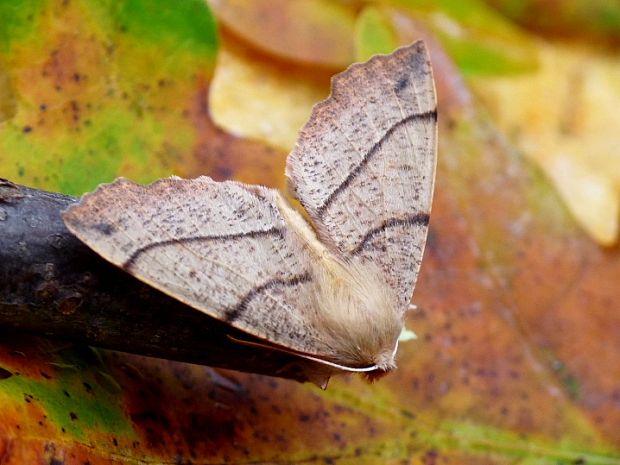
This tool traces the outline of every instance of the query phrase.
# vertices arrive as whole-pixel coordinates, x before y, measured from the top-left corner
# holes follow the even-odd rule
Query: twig
[[[66,229],[60,213],[77,199],[64,195],[28,188],[0,178],[0,328],[20,331],[133,353],[202,364],[305,381],[312,380],[320,384],[325,374],[317,375],[318,365],[286,353],[239,344],[230,338],[253,341],[250,336],[183,304],[143,283],[105,261],[83,244]]]

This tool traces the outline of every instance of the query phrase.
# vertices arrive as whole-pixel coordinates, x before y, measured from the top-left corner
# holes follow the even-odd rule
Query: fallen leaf
[[[399,45],[398,38],[390,19],[385,13],[383,9],[372,6],[367,6],[357,17],[355,32],[356,61],[362,62],[367,60],[374,55],[381,53],[386,54],[391,52]]]
[[[334,379],[326,391],[292,382],[106,351],[84,349],[21,335],[1,339],[0,367],[13,375],[0,381],[0,457],[4,464],[216,463],[403,464],[620,464],[620,363],[620,321],[616,309],[620,263],[617,248],[602,249],[584,235],[568,214],[544,175],[518,151],[475,96],[469,95],[458,72],[435,43],[435,74],[440,94],[440,148],[436,192],[427,251],[414,298],[419,310],[408,314],[407,325],[419,338],[401,345],[397,372],[372,385],[352,376]],[[188,175],[207,174],[283,186],[284,152],[231,135],[213,125],[209,117],[207,77],[181,100],[189,131],[196,134],[185,169]],[[131,148],[123,144],[120,157],[130,156]],[[0,145],[6,141],[5,126],[0,126]],[[52,165],[50,169],[66,170],[67,166]],[[55,96],[53,86],[42,89]],[[253,77],[244,85],[257,85]]]
[[[355,19],[355,9],[346,2],[323,0],[208,0],[219,20],[237,35],[257,48],[284,60],[335,69],[343,68],[353,61],[354,54],[352,37]]]
[[[527,28],[541,33],[559,36],[585,39],[592,38],[604,38],[617,42],[620,37],[620,3],[605,0],[484,0],[488,3],[516,22]]]
[[[60,3],[48,0],[40,2],[1,3],[0,13],[10,34],[1,34],[1,62],[5,63],[17,102],[15,114],[0,125],[0,157],[1,175],[28,184],[68,193],[79,194],[121,174],[143,181],[149,181],[175,172],[185,174],[197,136],[187,119],[186,112],[196,90],[211,75],[216,47],[215,25],[208,9],[200,0],[191,0],[174,7],[147,0],[94,5],[87,1]]]
[[[14,92],[6,66],[0,60],[0,123],[13,117],[16,112],[16,101]]]
[[[516,76],[482,78],[471,82],[499,126],[527,156],[539,164],[554,184],[579,224],[599,243],[610,246],[617,241],[620,216],[620,138],[617,132],[614,116],[620,104],[620,67],[616,57],[591,49],[541,43],[538,48],[540,66],[537,71]]]
[[[220,127],[230,133],[243,137],[259,139],[287,151],[291,149],[297,137],[299,129],[308,118],[313,104],[327,97],[329,91],[327,78],[321,82],[305,79],[300,71],[261,60],[239,45],[229,45],[225,37],[219,54],[214,76],[210,88],[210,109],[214,122]]]
[[[470,76],[493,74],[512,74],[532,69],[536,66],[535,44],[530,37],[485,4],[480,0],[443,0],[430,2],[426,0],[377,0],[377,4],[400,9],[414,18],[423,22],[441,42],[463,74]],[[395,21],[396,31],[402,26]]]

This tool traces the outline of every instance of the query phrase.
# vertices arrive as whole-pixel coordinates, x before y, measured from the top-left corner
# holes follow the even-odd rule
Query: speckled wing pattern
[[[320,357],[330,351],[311,319],[316,301],[314,275],[317,256],[310,256],[306,239],[283,214],[282,200],[276,190],[233,182],[216,182],[207,177],[186,180],[172,177],[143,187],[122,178],[87,195],[63,214],[68,229],[100,255],[150,285],[195,308],[275,345]],[[308,213],[325,248],[345,262],[370,261],[384,271],[385,282],[397,290],[398,299],[393,308],[405,308],[411,296],[425,242],[434,176],[436,119],[434,90],[427,53],[421,41],[389,55],[376,57],[364,64],[354,65],[333,79],[331,97],[316,106],[288,160],[287,173],[295,193]]]
[[[167,178],[146,186],[141,186],[122,178],[110,184],[100,186],[95,192],[85,195],[79,204],[65,212],[64,221],[71,231],[103,257],[156,288],[193,307],[267,340],[275,340],[296,350],[315,353],[317,337],[306,320],[303,306],[311,301],[307,295],[310,277],[303,250],[286,226],[276,204],[277,191],[262,187],[245,185],[233,181],[215,182],[206,176],[193,179]]]
[[[395,304],[404,311],[409,303],[418,273],[426,240],[435,173],[437,117],[435,90],[429,58],[423,42],[419,41],[388,56],[376,56],[366,63],[353,65],[345,72],[333,78],[331,97],[315,106],[308,122],[300,133],[296,146],[288,158],[286,171],[292,190],[310,216],[321,241],[345,261],[372,261],[382,269],[386,283],[394,289],[399,300]]]

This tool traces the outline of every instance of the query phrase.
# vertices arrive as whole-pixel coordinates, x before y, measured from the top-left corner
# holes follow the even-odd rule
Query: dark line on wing
[[[387,229],[395,226],[408,225],[406,226],[421,225],[426,226],[429,222],[429,214],[425,213],[419,213],[401,218],[394,217],[384,221],[381,225],[368,231],[357,246],[349,253],[352,255],[356,255],[362,251],[367,245],[371,241],[378,235]]]
[[[149,244],[134,251],[127,260],[123,263],[122,268],[128,270],[133,266],[140,255],[155,248],[178,244],[184,244],[196,242],[213,241],[221,241],[234,240],[244,238],[253,238],[274,235],[278,235],[282,236],[282,232],[278,227],[274,227],[264,230],[251,231],[225,235],[212,235],[196,236],[181,238],[177,238],[155,242]]]
[[[264,291],[267,290],[282,286],[288,287],[293,286],[310,281],[312,276],[307,271],[306,273],[294,276],[288,279],[272,279],[259,286],[252,289],[242,298],[237,306],[227,309],[223,317],[224,321],[231,323],[240,317],[247,309],[248,304],[257,296]]]
[[[316,209],[320,219],[323,215],[330,205],[341,192],[345,190],[356,177],[369,162],[376,152],[377,153],[385,141],[401,126],[413,120],[428,120],[437,121],[437,112],[435,108],[434,110],[421,113],[414,113],[402,119],[389,128],[379,141],[376,142],[365,155],[361,161],[348,175],[344,180],[328,197],[321,206]]]

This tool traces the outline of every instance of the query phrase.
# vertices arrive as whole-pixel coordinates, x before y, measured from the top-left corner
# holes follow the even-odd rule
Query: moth
[[[64,213],[64,222],[71,232],[104,258],[152,286],[198,310],[223,321],[263,341],[262,345],[293,353],[322,365],[332,372],[361,372],[373,377],[393,370],[400,332],[419,271],[427,235],[435,175],[437,124],[436,97],[429,57],[424,43],[420,41],[387,55],[377,55],[365,63],[355,64],[332,79],[332,95],[315,106],[286,162],[286,174],[292,194],[305,210],[299,212],[275,189],[231,181],[217,182],[204,175],[195,179],[165,178],[145,187],[121,178],[88,194]]]

